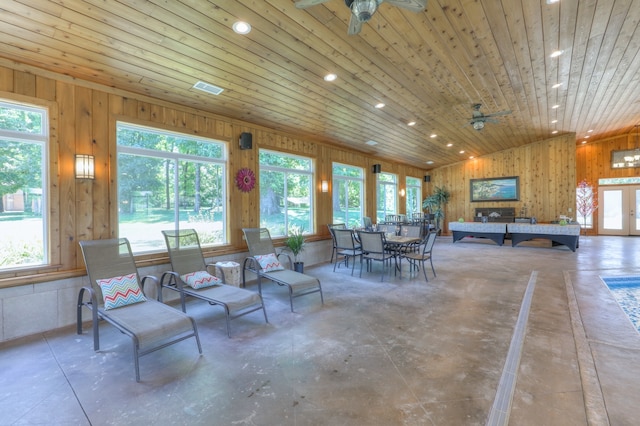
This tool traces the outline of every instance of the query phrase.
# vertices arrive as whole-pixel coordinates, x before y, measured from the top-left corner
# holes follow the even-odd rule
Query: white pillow
[[[185,274],[180,277],[187,285],[195,289],[199,289],[216,285],[222,283],[220,279],[210,274],[205,271],[197,271],[191,273]]]
[[[262,268],[263,272],[268,272],[281,270],[285,269],[280,262],[279,262],[275,253],[271,253],[266,255],[258,255],[254,257],[258,262]]]

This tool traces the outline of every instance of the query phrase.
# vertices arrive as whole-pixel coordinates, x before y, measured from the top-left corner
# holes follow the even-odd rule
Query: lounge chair
[[[277,253],[271,239],[269,231],[265,228],[243,228],[243,232],[249,249],[249,256],[244,260],[243,269],[243,286],[246,282],[246,271],[250,271],[256,274],[259,292],[262,296],[262,277],[270,280],[281,286],[287,286],[289,293],[291,311],[293,312],[293,299],[302,296],[318,292],[320,292],[321,302],[324,303],[321,283],[317,278],[291,270],[292,264],[290,257],[285,253]],[[283,256],[288,259],[289,269],[280,263],[279,258]]]
[[[213,305],[221,306],[225,309],[227,334],[230,338],[230,320],[237,318],[258,310],[263,310],[265,320],[268,324],[267,314],[261,295],[246,289],[224,284],[222,280],[208,273],[207,266],[216,266],[205,264],[197,232],[193,229],[184,229],[177,231],[162,231],[166,244],[171,262],[172,270],[164,273],[161,279],[161,287],[176,291],[180,294],[182,310],[186,312],[185,300],[187,296],[201,299]]]
[[[191,337],[195,337],[199,352],[202,350],[195,321],[186,314],[155,300],[146,298],[143,291],[145,282],[152,281],[160,294],[159,282],[155,276],[145,276],[140,280],[128,240],[123,238],[80,242],[90,285],[80,289],[77,306],[77,333],[82,335],[82,307],[88,308],[92,313],[92,325],[95,351],[100,350],[99,331],[99,320],[103,319],[132,339],[136,381],[140,382],[139,357]]]

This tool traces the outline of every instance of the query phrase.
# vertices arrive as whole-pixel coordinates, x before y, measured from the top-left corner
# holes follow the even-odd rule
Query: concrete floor
[[[113,424],[202,425],[473,425],[496,424],[525,425],[633,425],[640,419],[640,337],[601,282],[599,276],[640,274],[640,238],[622,237],[582,237],[577,252],[540,242],[511,248],[509,240],[502,248],[487,240],[467,239],[453,244],[450,237],[439,237],[434,250],[437,277],[426,282],[421,274],[410,277],[405,262],[402,276],[379,278],[379,274],[364,272],[362,280],[343,266],[334,273],[330,265],[308,268],[304,271],[322,279],[326,301],[322,307],[317,293],[295,300],[296,312],[291,314],[285,289],[267,284],[264,295],[271,324],[265,324],[260,311],[232,322],[232,339],[227,338],[221,309],[191,300],[187,309],[197,320],[204,353],[200,357],[193,338],[141,358],[141,383],[135,383],[129,339],[106,324],[101,324],[101,352],[94,353],[88,326],[80,337],[71,328],[0,344],[0,425],[99,425]],[[512,340],[527,287],[533,292],[521,339]],[[503,386],[506,360],[512,358],[515,387]],[[495,416],[499,400],[507,407],[503,416]]]

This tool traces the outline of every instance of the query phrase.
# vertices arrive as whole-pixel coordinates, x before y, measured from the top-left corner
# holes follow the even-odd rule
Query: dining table
[[[397,271],[401,272],[401,265],[402,255],[403,250],[407,250],[411,245],[416,244],[423,240],[419,237],[405,236],[401,235],[397,235],[390,233],[385,235],[385,240],[387,248],[394,253]]]

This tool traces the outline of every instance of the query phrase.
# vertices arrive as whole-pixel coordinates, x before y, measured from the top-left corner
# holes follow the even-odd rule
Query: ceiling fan
[[[511,114],[510,110],[501,111],[489,114],[483,114],[480,110],[482,104],[478,103],[473,105],[473,111],[471,120],[466,125],[472,125],[474,129],[480,131],[485,127],[485,123],[489,122],[492,123],[499,123],[499,121],[492,117],[501,116]]]
[[[381,3],[386,2],[394,6],[400,7],[415,12],[425,11],[427,0],[344,0],[346,6],[350,8],[351,14],[348,29],[348,35],[354,35],[359,33],[363,23],[369,21],[374,14]],[[302,9],[326,2],[327,0],[298,0],[295,4],[296,7]]]

